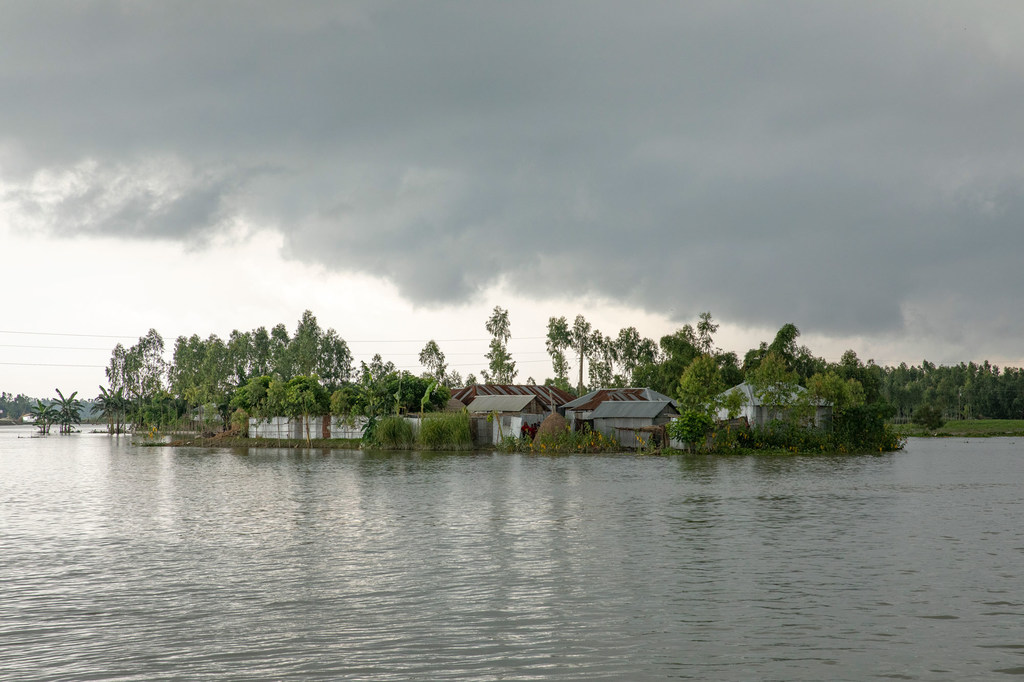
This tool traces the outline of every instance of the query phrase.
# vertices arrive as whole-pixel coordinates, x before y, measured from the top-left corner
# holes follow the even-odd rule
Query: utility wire
[[[105,366],[101,365],[69,364],[43,363],[30,363],[8,362],[0,362],[0,365],[17,366],[30,366],[53,367],[67,367],[94,368],[105,369]]]
[[[23,331],[4,330],[0,330],[0,334],[36,335],[47,336],[62,336],[79,337],[102,338],[107,338],[128,339],[137,337],[129,335],[115,335],[93,334],[82,334],[51,332]]]

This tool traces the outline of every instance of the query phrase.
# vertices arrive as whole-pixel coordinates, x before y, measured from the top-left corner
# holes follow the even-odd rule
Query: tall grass
[[[473,446],[469,416],[465,411],[458,412],[431,413],[424,416],[421,422],[419,438],[421,447],[428,450],[471,450]]]
[[[372,434],[372,443],[380,448],[396,450],[411,449],[415,441],[412,426],[400,416],[389,416],[381,419],[376,425]]]

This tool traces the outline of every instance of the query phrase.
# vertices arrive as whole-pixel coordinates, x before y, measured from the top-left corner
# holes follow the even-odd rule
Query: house
[[[645,447],[653,439],[657,445],[667,444],[669,439],[664,427],[673,418],[679,416],[679,412],[671,400],[657,401],[603,401],[590,415],[594,430],[608,438],[615,437],[623,448],[632,449]]]
[[[573,430],[580,430],[585,424],[593,428],[592,419],[592,413],[604,402],[670,402],[675,409],[677,402],[663,394],[648,388],[619,388],[617,389],[598,389],[564,404],[559,410],[566,419]]]
[[[735,393],[741,394],[743,398],[743,405],[737,417],[745,417],[750,426],[762,426],[773,420],[781,419],[785,416],[783,411],[777,411],[766,405],[756,395],[755,389],[749,384],[744,382],[723,392],[719,397],[724,398]],[[832,412],[832,406],[826,402],[820,400],[815,406],[815,412],[812,422],[813,426],[822,426],[830,423]],[[728,409],[723,407],[718,410],[716,417],[720,421],[729,419]],[[797,394],[804,394],[807,389],[797,385],[795,389]]]
[[[523,425],[536,426],[552,411],[537,394],[532,393],[505,395],[482,395],[473,399],[467,407],[471,421],[471,429],[474,435],[474,443],[478,445],[497,444],[506,436],[518,437],[522,433]]]
[[[563,390],[553,386],[526,384],[521,385],[503,384],[479,384],[452,390],[452,398],[467,406],[476,398],[484,396],[537,396],[546,409],[546,413],[553,411],[573,399],[572,395]]]

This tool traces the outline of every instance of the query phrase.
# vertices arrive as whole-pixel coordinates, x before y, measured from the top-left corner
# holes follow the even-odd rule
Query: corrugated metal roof
[[[579,411],[593,410],[603,403],[609,401],[631,402],[646,401],[664,401],[671,402],[675,407],[675,401],[661,393],[648,388],[620,388],[616,389],[598,389],[565,404],[564,409]]]
[[[452,397],[468,405],[477,397],[493,395],[533,395],[538,397],[543,405],[549,407],[553,404],[556,408],[572,400],[572,395],[554,386],[532,385],[510,385],[488,384],[479,384],[452,390]]]
[[[752,406],[760,406],[764,403],[757,397],[754,388],[748,382],[743,382],[721,393],[720,395],[727,395],[738,392],[743,394],[746,404]],[[789,397],[794,398],[808,390],[804,387],[797,385],[795,387],[795,395]],[[813,404],[820,406],[830,406],[829,401],[819,400]]]
[[[488,396],[480,396],[476,398],[469,404],[468,409],[471,412],[519,412],[526,408],[532,401],[537,400],[537,396],[533,395],[492,395]]]
[[[672,415],[679,414],[670,401],[604,401],[591,414],[592,419],[611,418],[633,418],[652,419],[659,416],[667,407]]]

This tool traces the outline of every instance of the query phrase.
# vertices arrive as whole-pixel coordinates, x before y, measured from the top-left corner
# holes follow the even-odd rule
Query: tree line
[[[451,371],[439,343],[430,339],[419,353],[422,375],[401,371],[378,355],[356,366],[346,341],[333,329],[323,329],[311,311],[305,311],[292,334],[284,324],[231,333],[228,337],[190,335],[176,338],[169,363],[163,338],[153,328],[132,346],[116,345],[105,372],[108,384],[96,398],[96,407],[114,432],[130,426],[171,424],[182,419],[227,424],[233,411],[240,409],[255,416],[276,410],[283,415],[310,408],[343,415],[374,415],[441,407],[453,388],[475,384],[478,377]],[[689,404],[697,393],[727,388],[751,378],[766,361],[805,388],[812,387],[815,376],[857,381],[865,404],[884,404],[895,422],[909,421],[918,410],[931,410],[947,418],[1024,418],[1024,370],[972,362],[942,367],[926,361],[917,366],[884,367],[858,358],[852,349],[832,364],[798,343],[800,331],[794,324],[784,324],[773,337],[740,356],[715,346],[718,323],[705,311],[692,326],[688,324],[654,342],[630,326],[606,336],[582,316],[549,318],[545,346],[551,360],[551,376],[543,382],[577,395],[599,387],[645,386]],[[509,348],[511,326],[508,311],[497,305],[483,326],[491,338],[480,375],[484,383],[515,383],[519,373]],[[18,419],[38,405],[28,396],[0,393],[0,408],[8,418]]]

